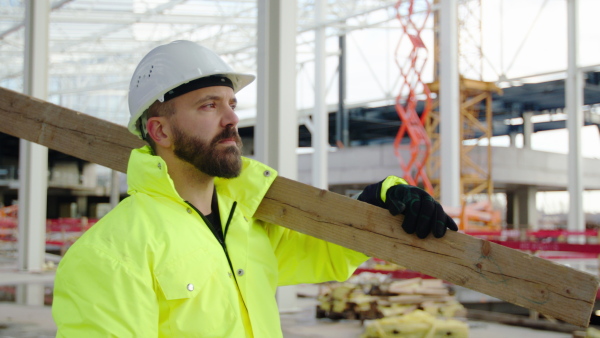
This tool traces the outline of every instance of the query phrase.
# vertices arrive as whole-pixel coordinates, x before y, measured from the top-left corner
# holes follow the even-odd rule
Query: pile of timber
[[[417,310],[402,316],[388,317],[367,322],[364,332],[360,338],[381,338],[385,337],[426,338],[446,337],[461,338],[466,338],[469,336],[468,325],[461,321],[454,319],[448,319],[440,318],[422,310]]]
[[[358,279],[352,279],[344,283],[336,283],[323,286],[318,298],[320,303],[317,307],[316,314],[317,318],[366,320],[405,315],[419,309],[436,317],[464,317],[466,313],[465,309],[450,292],[449,288],[440,279],[431,279],[414,278],[410,279],[393,281],[389,280],[362,282],[352,282]]]

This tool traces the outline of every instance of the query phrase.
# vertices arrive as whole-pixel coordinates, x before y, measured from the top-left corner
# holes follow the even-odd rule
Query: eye
[[[213,102],[209,102],[211,103],[207,103],[200,106],[200,109],[214,109],[216,106],[217,105]]]
[[[236,109],[237,105],[237,103],[233,103],[231,104],[230,105],[231,109],[234,110]]]

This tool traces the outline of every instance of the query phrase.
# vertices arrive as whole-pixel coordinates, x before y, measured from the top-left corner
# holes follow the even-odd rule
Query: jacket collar
[[[219,197],[227,197],[232,200],[237,201],[239,205],[247,215],[253,215],[277,175],[275,170],[257,161],[242,156],[243,167],[239,177],[232,179],[215,178],[215,187]],[[127,174],[128,194],[133,195],[137,193],[142,193],[158,197],[166,197],[183,202],[183,200],[176,191],[172,180],[168,174],[167,165],[160,156],[153,155],[150,147],[146,146],[132,150],[128,164]]]

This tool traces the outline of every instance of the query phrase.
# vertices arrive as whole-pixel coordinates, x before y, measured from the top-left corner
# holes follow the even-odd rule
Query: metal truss
[[[50,16],[49,100],[118,123],[126,123],[128,114],[125,100],[130,76],[136,65],[146,52],[156,45],[178,39],[190,39],[201,43],[223,55],[234,68],[246,72],[256,72],[256,32],[257,0],[248,0],[52,0]],[[23,73],[24,28],[24,0],[0,0],[0,62],[5,66],[0,68],[0,85],[15,90],[21,90]],[[327,1],[326,21],[318,24],[330,27],[326,33],[331,36],[344,32],[377,26],[390,20],[392,16],[384,14],[393,6],[394,0],[367,0],[347,1]],[[308,45],[312,49],[311,31],[318,25],[314,19],[314,0],[298,0],[299,52]]]
[[[93,104],[93,97],[104,96],[105,100],[121,104],[116,108],[121,118],[112,122],[125,123],[128,113],[123,98],[127,93],[129,78],[135,66],[147,51],[159,44],[178,39],[190,39],[200,42],[222,54],[233,67],[245,72],[256,72],[256,30],[257,0],[49,0],[51,4],[50,25],[49,100],[65,105],[77,103],[77,108],[102,118],[107,114]],[[394,0],[326,0],[325,19],[316,23],[314,11],[315,0],[297,0],[298,12],[298,60],[297,77],[313,83],[314,28],[326,25],[327,39],[346,34],[348,43],[357,53],[363,62],[360,66],[367,70],[382,96],[371,99],[382,104],[391,104],[400,86],[399,77],[391,61],[388,74],[377,74],[373,68],[373,58],[366,49],[354,40],[353,35],[368,31],[379,35],[388,34],[392,45],[401,30],[395,19]],[[482,80],[488,81],[507,76],[516,58],[523,55],[520,48],[505,64],[490,59],[483,53],[481,31],[481,0],[459,0],[461,72],[465,77],[481,80],[482,70],[495,75]],[[0,86],[18,90],[22,89],[24,37],[24,0],[0,0]],[[327,88],[335,91],[336,63],[328,69]],[[539,17],[549,0],[536,0],[539,9],[533,21]],[[336,56],[339,50],[328,43],[327,56]],[[526,44],[533,22],[520,44]]]

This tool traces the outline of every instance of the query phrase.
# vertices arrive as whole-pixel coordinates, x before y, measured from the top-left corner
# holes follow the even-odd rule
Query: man
[[[237,131],[236,101],[235,93],[252,81],[254,76],[234,72],[215,52],[188,41],[177,41],[154,49],[140,62],[130,83],[129,101],[131,116],[128,129],[148,141],[149,145],[132,151],[128,167],[129,196],[103,218],[73,245],[60,263],[55,283],[53,315],[57,324],[59,337],[282,337],[275,295],[276,286],[347,279],[368,256],[252,217],[277,173],[268,166],[240,156],[241,141]],[[405,229],[425,238],[432,231],[437,238],[443,236],[447,226],[456,231],[456,225],[426,193],[419,189],[398,184],[402,180],[392,177],[368,187],[361,196],[362,200],[388,208],[393,213],[404,212],[411,221]]]

